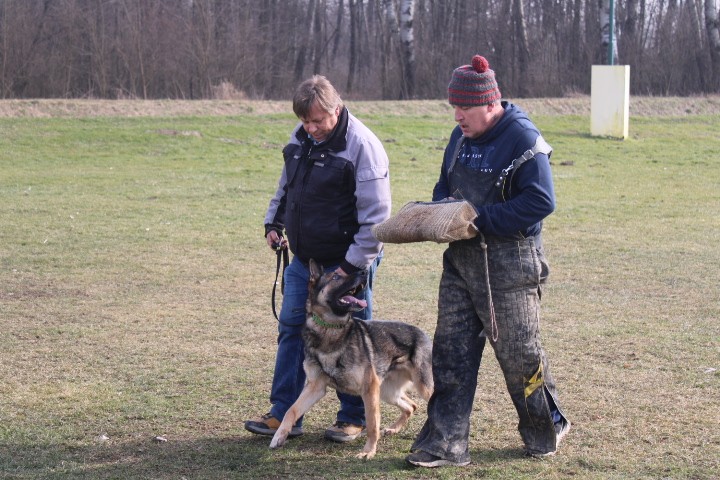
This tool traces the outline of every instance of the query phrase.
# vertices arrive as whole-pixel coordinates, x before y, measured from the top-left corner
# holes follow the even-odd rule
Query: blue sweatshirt
[[[474,205],[478,213],[475,223],[479,230],[486,235],[511,237],[519,233],[525,237],[539,235],[542,229],[542,220],[555,210],[555,197],[549,158],[550,154],[536,153],[533,157],[511,172],[497,203],[486,205]],[[494,127],[476,139],[466,139],[456,161],[469,168],[499,177],[502,171],[525,152],[533,147],[540,136],[540,132],[530,120],[525,112],[513,104],[503,101],[504,114]],[[448,180],[448,170],[456,150],[456,145],[463,133],[458,125],[453,131],[445,151],[439,179],[433,190],[433,201],[438,201],[452,196]]]

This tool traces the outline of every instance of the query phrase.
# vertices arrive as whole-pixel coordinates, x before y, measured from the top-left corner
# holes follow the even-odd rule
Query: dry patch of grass
[[[291,101],[257,101],[241,99],[233,100],[93,100],[31,99],[27,100],[0,100],[0,118],[59,118],[173,116],[218,116],[256,114],[263,115],[291,112]],[[720,95],[690,97],[663,97],[631,96],[630,113],[634,116],[660,116],[715,115],[720,114]],[[448,117],[450,108],[445,99],[410,101],[348,101],[349,106],[357,115],[428,115]],[[590,115],[590,96],[578,95],[564,98],[544,98],[510,99],[523,106],[531,115]]]

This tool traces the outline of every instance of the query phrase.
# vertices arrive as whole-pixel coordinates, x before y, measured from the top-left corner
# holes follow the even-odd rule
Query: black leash
[[[276,270],[276,276],[272,292],[271,302],[272,306],[272,310],[276,320],[280,321],[278,315],[276,312],[276,289],[278,282],[278,277],[280,277],[281,289],[281,294],[284,294],[284,269],[289,265],[289,256],[287,247],[280,246],[282,247],[276,248],[277,263]],[[283,274],[281,276],[281,263],[282,265],[282,270]]]

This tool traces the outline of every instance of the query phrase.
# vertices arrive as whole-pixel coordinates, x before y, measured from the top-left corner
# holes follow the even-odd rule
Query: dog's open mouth
[[[346,292],[338,299],[338,303],[342,306],[350,310],[357,311],[361,310],[367,307],[367,303],[365,300],[356,298],[356,295],[358,295],[362,289],[364,285],[358,285]]]

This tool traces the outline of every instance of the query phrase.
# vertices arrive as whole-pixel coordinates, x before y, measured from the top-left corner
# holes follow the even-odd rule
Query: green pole
[[[614,0],[610,0],[609,17],[609,31],[608,54],[608,65],[614,65],[615,61],[614,56],[614,6],[615,2]]]

